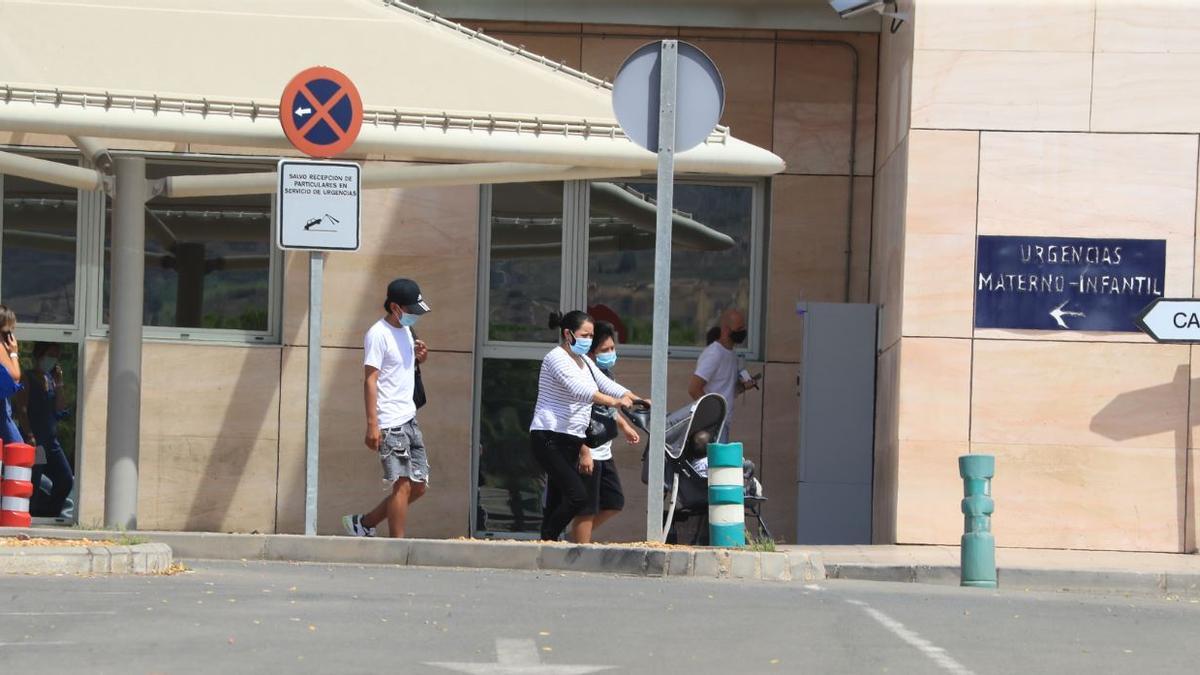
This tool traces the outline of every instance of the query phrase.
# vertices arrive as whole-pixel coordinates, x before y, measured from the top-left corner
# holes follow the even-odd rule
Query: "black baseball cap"
[[[421,294],[419,286],[415,281],[405,278],[398,278],[389,283],[387,290],[387,303],[395,303],[401,306],[405,313],[419,315],[429,312],[430,308]]]

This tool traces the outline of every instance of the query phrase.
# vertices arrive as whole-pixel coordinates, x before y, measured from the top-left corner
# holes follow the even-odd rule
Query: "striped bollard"
[[[959,471],[964,483],[964,498],[961,504],[961,509],[964,516],[964,533],[961,538],[960,561],[961,585],[971,587],[996,588],[998,579],[995,558],[995,541],[991,529],[990,517],[994,510],[994,502],[991,496],[990,482],[995,470],[995,459],[993,455],[972,454],[959,457]]]
[[[743,447],[740,442],[726,443],[709,443],[707,447],[708,465],[709,526],[710,546],[736,547],[745,546],[743,467]]]
[[[30,500],[33,494],[32,475],[32,467],[35,461],[36,451],[34,447],[23,443],[10,443],[3,446],[3,468],[0,477],[0,526],[9,527],[30,527],[31,517],[29,512]]]

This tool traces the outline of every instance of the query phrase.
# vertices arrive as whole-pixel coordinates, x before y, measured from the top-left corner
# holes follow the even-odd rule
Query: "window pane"
[[[477,530],[489,532],[539,532],[541,519],[541,503],[544,485],[542,470],[530,451],[528,431],[536,399],[540,360],[485,359],[483,363],[477,513]]]
[[[21,416],[22,432],[33,435],[39,445],[52,448],[46,455],[47,462],[33,466],[39,477],[30,512],[36,517],[75,519],[74,506],[79,481],[76,472],[77,397],[76,386],[79,377],[78,345],[71,343],[45,343],[25,340],[20,343],[20,359],[25,389],[24,399],[25,414]],[[60,375],[63,384],[58,398],[66,405],[66,413],[60,417],[54,414],[56,407],[45,384],[48,374],[52,383],[56,375]],[[35,354],[54,358],[58,373],[41,371],[40,359],[33,358]],[[58,440],[57,448],[53,445],[52,440]],[[69,485],[73,488],[61,493]]]
[[[3,177],[3,226],[0,295],[22,323],[74,324],[75,302],[77,215],[77,190],[34,181],[9,175]]]
[[[538,183],[497,185],[492,189],[489,314],[489,339],[495,341],[521,341],[554,342],[557,332],[546,326],[548,315],[559,309],[563,218],[563,182]]]
[[[705,346],[705,335],[723,309],[732,306],[748,309],[750,290],[751,239],[754,190],[751,186],[718,186],[681,183],[674,186],[674,207],[680,214],[732,239],[732,245],[719,243],[718,238],[684,232],[677,225],[673,242],[670,341],[675,346]],[[614,322],[624,334],[619,337],[622,343],[649,344],[652,339],[655,210],[653,200],[657,187],[651,183],[594,183],[591,188],[589,224],[588,310],[596,317]]]
[[[271,252],[271,195],[249,195],[174,199],[156,197],[147,203],[145,245],[144,324],[152,326],[268,331]],[[270,171],[270,165],[222,165],[192,161],[147,161],[147,174],[151,179],[173,175]],[[104,322],[109,322],[111,222],[111,199],[107,211],[104,304]]]

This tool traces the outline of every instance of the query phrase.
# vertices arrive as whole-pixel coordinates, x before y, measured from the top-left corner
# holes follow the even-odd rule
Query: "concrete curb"
[[[148,543],[129,546],[23,547],[0,547],[0,574],[55,575],[159,574],[168,571],[173,561],[172,550],[168,545],[161,543]]]
[[[595,545],[467,539],[437,540],[285,535],[166,532],[138,532],[138,536],[157,542],[180,559],[249,560],[522,570],[531,571],[596,573],[643,577],[724,579],[811,583],[831,579],[901,582],[958,586],[959,566],[826,561],[819,548],[769,552],[708,548],[668,548],[620,545]],[[1001,591],[1099,591],[1111,593],[1169,595],[1200,598],[1200,573],[1021,567],[1002,567],[998,570]],[[58,555],[58,565],[87,569],[79,573],[117,573],[143,563],[119,561],[125,547],[108,547],[109,553],[79,549],[40,549]],[[0,536],[22,533],[37,537],[102,539],[113,535],[109,531],[0,528]],[[170,565],[170,557],[156,570]],[[9,571],[0,561],[0,573]]]
[[[1193,598],[1200,597],[1200,573],[1171,573],[1094,569],[1070,569],[1023,567],[999,567],[998,572],[999,589],[1004,590],[1071,592],[1099,591],[1111,593],[1169,595]],[[955,565],[922,565],[851,563],[825,563],[827,578],[857,580],[919,583],[958,586],[960,582],[960,569]]]
[[[618,545],[577,545],[558,543],[481,540],[441,540],[365,538],[271,534],[236,534],[139,531],[137,535],[169,546],[179,559],[260,560],[324,563],[380,564],[420,567],[444,567],[597,573],[647,577],[688,577],[811,582],[826,578],[819,553],[808,551],[778,553],[720,549],[695,549]],[[0,536],[20,533],[49,538],[102,538],[112,533],[75,530],[0,528]]]

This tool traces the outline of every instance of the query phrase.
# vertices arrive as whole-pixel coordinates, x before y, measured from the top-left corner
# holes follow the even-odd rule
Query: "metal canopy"
[[[364,100],[366,122],[349,155],[440,162],[522,162],[645,172],[655,169],[655,156],[627,141],[613,117],[609,84],[399,2],[362,0],[144,0],[135,6],[125,0],[6,1],[3,11],[4,32],[0,33],[0,130],[263,148],[287,148],[278,120],[278,95],[289,78],[304,67],[320,63],[336,67],[354,78]],[[680,172],[733,175],[768,175],[782,171],[785,163],[771,152],[732,138],[728,129],[718,128],[704,144],[677,157]],[[52,26],[56,38],[44,39]]]

